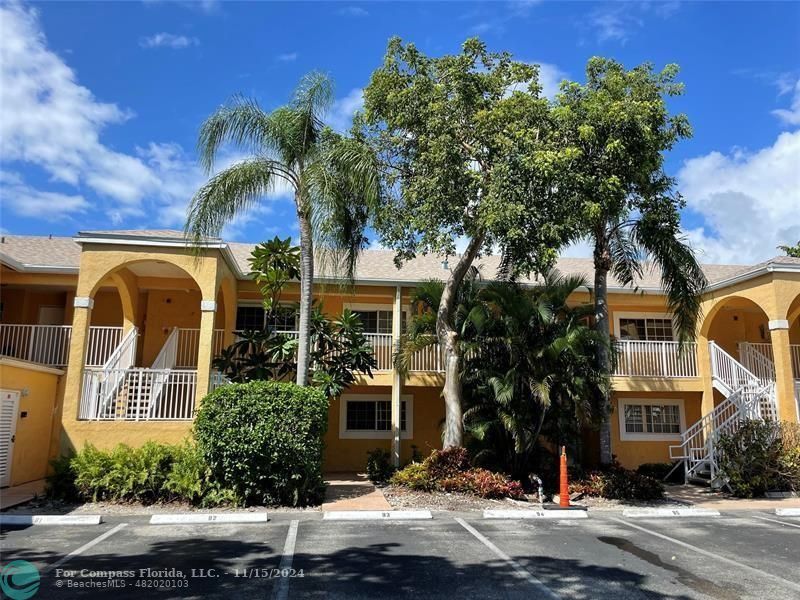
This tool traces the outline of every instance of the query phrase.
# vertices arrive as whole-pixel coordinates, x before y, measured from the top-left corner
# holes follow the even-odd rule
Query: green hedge
[[[194,432],[199,451],[213,478],[222,488],[231,490],[242,503],[304,505],[320,502],[324,492],[322,472],[323,437],[327,429],[329,401],[319,389],[266,381],[255,381],[244,384],[234,384],[220,387],[204,399],[197,415]]]

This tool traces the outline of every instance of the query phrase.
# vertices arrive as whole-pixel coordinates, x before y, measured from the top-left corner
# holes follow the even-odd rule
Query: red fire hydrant
[[[570,506],[567,461],[566,450],[563,445],[560,457],[560,481],[559,502],[559,506],[565,508],[571,507]]]

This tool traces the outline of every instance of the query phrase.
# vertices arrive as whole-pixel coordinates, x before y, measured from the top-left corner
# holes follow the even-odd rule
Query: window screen
[[[680,409],[678,405],[672,404],[659,405],[655,404],[636,405],[626,404],[624,408],[625,430],[628,433],[680,434]]]
[[[621,318],[619,322],[620,324],[620,339],[626,340],[667,341],[673,341],[673,335],[671,319],[631,318]]]

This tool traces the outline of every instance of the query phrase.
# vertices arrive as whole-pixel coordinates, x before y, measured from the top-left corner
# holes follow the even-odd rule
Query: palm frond
[[[185,230],[189,239],[198,242],[203,238],[219,235],[222,228],[236,216],[252,207],[259,199],[273,190],[278,180],[284,176],[277,163],[271,160],[256,158],[241,161],[218,173],[199,189],[189,205]]]
[[[207,173],[212,173],[219,149],[226,143],[232,143],[253,154],[264,155],[270,151],[279,152],[286,141],[281,120],[276,118],[274,114],[265,113],[255,100],[236,95],[229,104],[220,108],[204,121],[200,129],[197,146],[200,163]]]
[[[661,270],[661,282],[667,296],[668,305],[673,315],[673,323],[678,334],[678,340],[681,344],[694,338],[698,321],[701,317],[701,295],[708,282],[697,260],[693,250],[681,233],[678,218],[667,224],[661,215],[643,214],[635,226],[633,234],[637,243],[643,248]]]

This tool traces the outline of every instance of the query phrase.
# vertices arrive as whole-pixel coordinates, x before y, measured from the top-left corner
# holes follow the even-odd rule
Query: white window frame
[[[345,302],[342,307],[354,311],[363,311],[367,312],[374,311],[382,311],[387,312],[394,313],[394,304],[392,303],[387,304],[373,303],[357,303]],[[401,320],[403,313],[408,321],[411,310],[410,305],[406,304],[401,306]],[[392,333],[386,333],[384,334],[370,334],[373,335],[392,335]]]
[[[615,337],[620,341],[636,341],[634,340],[622,340],[621,333],[621,325],[620,323],[622,319],[662,319],[671,321],[673,341],[678,339],[673,320],[673,315],[669,313],[651,312],[614,312],[614,327]],[[639,340],[642,341],[651,341],[649,340]]]
[[[677,441],[681,439],[681,435],[686,429],[685,419],[684,400],[680,399],[646,398],[619,398],[617,408],[620,431],[620,441]],[[625,407],[629,405],[674,405],[678,406],[679,414],[679,433],[674,434],[639,432],[627,432],[625,425]]]
[[[369,430],[347,430],[347,403],[350,401],[376,401],[391,402],[391,394],[344,394],[340,396],[339,405],[339,439],[392,439],[392,430],[385,431]],[[401,431],[401,439],[413,439],[413,395],[404,395],[401,395],[401,402],[406,402],[406,430]]]

